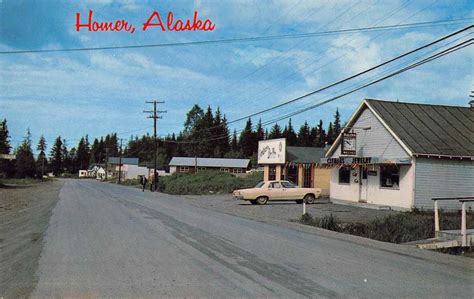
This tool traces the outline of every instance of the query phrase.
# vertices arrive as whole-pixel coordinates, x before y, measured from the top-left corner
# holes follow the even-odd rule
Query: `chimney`
[[[474,100],[472,100],[469,102],[470,108],[474,108]]]

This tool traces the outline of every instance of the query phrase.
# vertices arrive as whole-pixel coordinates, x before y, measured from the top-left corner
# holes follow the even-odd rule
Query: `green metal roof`
[[[290,146],[286,146],[286,160],[289,162],[313,163],[319,163],[321,158],[324,158],[326,150],[325,148],[315,147],[304,147]]]

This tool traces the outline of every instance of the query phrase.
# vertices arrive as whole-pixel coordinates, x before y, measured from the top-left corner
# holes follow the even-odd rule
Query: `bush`
[[[231,174],[217,171],[203,171],[195,174],[183,174],[181,173],[159,178],[159,190],[166,193],[173,194],[198,194],[221,193],[231,193],[234,189],[249,188],[255,186],[257,182],[263,179],[263,173],[255,173],[242,177],[237,177]]]
[[[335,231],[340,231],[340,225],[337,220],[333,215],[332,212],[329,216],[327,215],[324,216],[319,222],[319,227],[330,230]]]
[[[304,224],[309,225],[316,226],[314,220],[314,219],[310,213],[306,213],[302,215],[299,221],[300,222]]]
[[[382,219],[376,219],[369,223],[367,232],[369,238],[376,239],[376,240],[394,243],[402,243],[434,237],[434,221],[428,217],[418,216],[412,213],[399,213],[401,214],[389,215]]]
[[[386,242],[397,243],[403,243],[418,240],[428,239],[434,237],[434,218],[433,213],[416,211],[414,212],[408,212],[389,215],[383,218],[378,218],[368,223],[341,223],[331,214],[327,215],[320,219],[314,218],[309,214],[304,215],[298,220],[303,224],[315,226],[326,229],[360,236]],[[460,229],[460,215],[456,212],[449,213],[444,213],[440,215],[440,226],[442,230]],[[474,228],[474,213],[468,213],[468,228]]]

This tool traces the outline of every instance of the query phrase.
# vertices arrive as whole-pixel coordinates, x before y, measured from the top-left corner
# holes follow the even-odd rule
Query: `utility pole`
[[[121,182],[121,174],[122,158],[122,139],[120,139],[120,146],[119,163],[119,169],[118,180],[118,184],[122,183]]]
[[[105,172],[105,181],[107,181],[108,171],[108,154],[109,148],[107,147],[105,148],[106,152],[106,157]],[[99,159],[99,164],[100,162],[100,157]]]
[[[142,112],[152,114],[146,117],[149,118],[153,119],[154,123],[154,159],[153,186],[153,191],[157,191],[157,152],[158,148],[157,131],[157,119],[161,119],[162,117],[158,115],[161,113],[165,113],[168,111],[163,111],[157,110],[157,104],[163,104],[166,102],[162,101],[158,101],[155,100],[151,101],[146,101],[145,103],[149,104],[153,104],[153,110],[145,110]]]

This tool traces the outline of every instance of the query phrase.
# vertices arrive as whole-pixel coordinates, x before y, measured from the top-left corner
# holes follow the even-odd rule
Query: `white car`
[[[282,180],[277,181],[265,181],[259,182],[254,188],[234,190],[233,195],[235,199],[249,201],[253,204],[266,204],[270,200],[274,200],[283,201],[281,200],[295,201],[298,203],[302,203],[304,201],[309,204],[314,203],[316,199],[321,196],[321,188],[301,188],[288,181]]]

